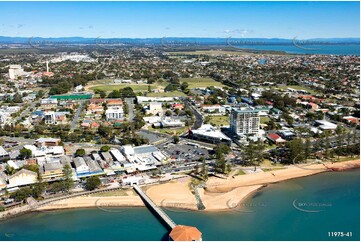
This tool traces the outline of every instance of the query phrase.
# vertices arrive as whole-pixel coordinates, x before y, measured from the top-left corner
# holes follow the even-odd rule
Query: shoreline
[[[286,169],[272,171],[252,174],[240,175],[234,178],[221,179],[212,177],[208,180],[206,188],[198,188],[199,195],[206,209],[202,210],[198,210],[196,200],[194,194],[189,190],[188,183],[191,178],[186,178],[176,182],[171,182],[147,187],[146,194],[159,206],[166,210],[176,209],[205,212],[223,212],[230,211],[250,199],[258,192],[269,185],[279,183],[283,181],[310,176],[326,172],[336,172],[352,170],[360,167],[360,159],[333,163],[325,163],[327,169],[323,164],[309,165],[302,168],[295,166],[291,166]],[[13,213],[10,217],[16,217],[28,213],[34,212],[41,213],[52,212],[58,210],[62,210],[88,208],[97,208],[109,212],[117,212],[112,210],[107,211],[108,208],[145,207],[145,205],[141,198],[137,195],[128,194],[124,196],[81,196],[53,202],[42,207],[25,212]],[[11,210],[4,212],[2,219],[7,219],[5,213],[12,212]]]

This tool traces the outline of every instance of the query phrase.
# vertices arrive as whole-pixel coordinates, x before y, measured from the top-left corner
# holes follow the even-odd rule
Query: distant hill
[[[46,38],[38,37],[12,37],[0,36],[0,44],[59,44],[63,45],[86,44],[118,44],[122,43],[147,44],[161,44],[168,45],[166,44],[207,45],[224,45],[228,43],[235,45],[240,44],[245,45],[249,44],[252,45],[256,44],[261,45],[269,45],[276,44],[280,45],[285,44],[291,44],[295,42],[303,42],[313,44],[321,43],[322,44],[360,44],[360,38],[322,38],[302,39],[296,38],[292,39],[272,38],[231,38],[233,37],[225,38],[209,38],[187,37],[175,37],[153,38],[95,38],[73,37]]]

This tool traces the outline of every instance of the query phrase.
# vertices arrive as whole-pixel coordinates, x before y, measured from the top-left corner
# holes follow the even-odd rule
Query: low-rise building
[[[81,175],[85,173],[89,173],[90,171],[90,170],[84,159],[85,158],[79,157],[77,157],[73,159],[77,175]]]
[[[217,113],[222,114],[226,113],[226,111],[225,107],[224,107],[220,105],[203,105],[202,108],[203,112],[208,113]]]
[[[0,147],[0,163],[6,161],[10,159],[9,153],[1,146]]]
[[[49,181],[58,179],[63,177],[63,167],[60,161],[58,162],[47,163],[43,165],[42,176],[44,180]]]
[[[271,141],[272,143],[277,144],[285,143],[287,141],[283,139],[279,136],[280,135],[273,133],[275,134],[271,134],[267,135],[267,139]]]
[[[124,118],[124,112],[122,107],[118,106],[113,106],[115,107],[108,108],[105,113],[106,115],[106,119],[107,121],[116,120],[123,120]]]
[[[199,140],[205,142],[211,143],[213,144],[224,143],[228,145],[231,145],[231,139],[225,135],[218,129],[209,124],[204,124],[198,129],[194,130],[190,130],[188,134],[188,137],[192,139]]]
[[[15,187],[28,185],[33,184],[37,182],[37,177],[38,177],[37,173],[26,169],[21,169],[21,170],[17,172],[8,178],[9,185],[7,186],[10,188]]]

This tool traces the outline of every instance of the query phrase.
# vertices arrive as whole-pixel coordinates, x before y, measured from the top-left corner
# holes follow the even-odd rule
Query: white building
[[[202,108],[203,112],[210,113],[217,113],[224,114],[226,112],[226,108],[220,105],[203,105]]]
[[[182,123],[182,121],[178,119],[174,119],[167,117],[165,118],[161,121],[161,126],[164,127],[184,127],[185,125],[183,121]]]
[[[324,120],[316,120],[314,123],[314,127],[316,127],[321,130],[335,130],[337,127],[337,125],[328,121]]]
[[[8,160],[10,157],[8,152],[1,146],[0,147],[0,162],[5,161],[3,160]]]
[[[36,183],[37,181],[37,173],[29,170],[23,169],[13,175],[8,178],[9,183],[8,187],[14,187],[27,185]]]
[[[10,65],[9,68],[9,78],[14,80],[15,79],[20,76],[24,74],[24,70],[21,67],[21,65]]]
[[[45,124],[56,124],[56,116],[54,111],[47,111],[45,112],[44,113],[44,118]]]
[[[189,134],[189,138],[215,144],[222,143],[226,143],[227,145],[231,145],[231,139],[222,133],[221,130],[217,129],[211,125],[209,124],[203,124],[200,128],[195,130],[191,130]]]
[[[54,105],[54,106],[58,105],[58,100],[55,98],[43,98],[45,99],[41,99],[41,105]]]
[[[78,174],[86,173],[90,172],[90,169],[86,163],[84,159],[85,158],[80,157],[76,157],[75,159],[74,157],[74,163],[77,175]]]
[[[257,110],[243,109],[232,109],[231,113],[230,122],[230,127],[232,132],[240,136],[246,135],[257,134],[259,131],[260,122],[260,118],[259,114]]]
[[[6,112],[1,112],[0,110],[0,124],[6,124],[10,119],[10,114]]]
[[[114,120],[122,120],[124,117],[124,113],[123,108],[119,106],[114,106],[116,107],[111,107],[107,109],[105,113],[106,115],[106,119],[107,121]]]
[[[153,103],[149,103],[148,107],[146,109],[146,114],[150,114],[155,115],[164,113],[163,112],[162,103],[156,102],[151,102]]]

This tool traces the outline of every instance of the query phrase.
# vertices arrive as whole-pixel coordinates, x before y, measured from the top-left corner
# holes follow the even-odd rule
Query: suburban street
[[[83,100],[79,102],[81,103],[80,104],[75,114],[72,122],[71,125],[70,131],[73,131],[76,127],[76,125],[80,115],[85,101]]]

